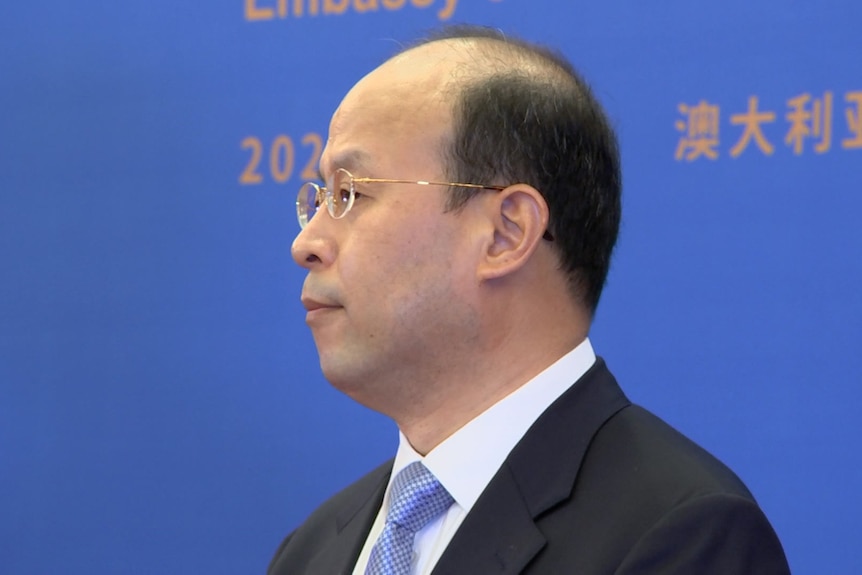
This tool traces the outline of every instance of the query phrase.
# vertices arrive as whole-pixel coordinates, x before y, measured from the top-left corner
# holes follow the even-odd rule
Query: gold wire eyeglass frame
[[[341,219],[349,212],[353,205],[356,193],[355,187],[357,183],[387,183],[432,186],[438,186],[461,187],[502,191],[506,187],[464,183],[439,182],[376,178],[356,177],[342,167],[335,172],[331,187],[321,186],[314,182],[306,182],[300,187],[296,202],[297,216],[300,228],[304,229],[315,214],[321,205],[325,204],[330,215],[334,219]],[[332,189],[342,187],[341,193],[335,194]],[[346,189],[342,188],[347,183]]]

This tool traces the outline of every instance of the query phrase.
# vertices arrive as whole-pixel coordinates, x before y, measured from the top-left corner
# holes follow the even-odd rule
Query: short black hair
[[[585,81],[563,55],[548,48],[510,37],[497,30],[483,27],[458,25],[442,28],[412,47],[442,40],[476,40],[478,56],[466,65],[469,69],[454,82],[453,136],[444,152],[444,164],[452,181],[504,185],[525,182],[540,191],[549,207],[550,219],[548,230],[558,251],[561,269],[567,274],[572,293],[594,314],[607,277],[621,219],[621,172],[617,139],[604,111]],[[479,191],[467,188],[452,188],[448,208],[457,210]]]

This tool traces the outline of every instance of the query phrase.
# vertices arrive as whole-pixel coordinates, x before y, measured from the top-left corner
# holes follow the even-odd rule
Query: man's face
[[[349,214],[336,221],[322,208],[295,240],[291,251],[297,263],[309,270],[301,293],[324,373],[333,385],[365,404],[396,417],[399,406],[433,400],[434,388],[424,382],[445,376],[446,366],[464,356],[478,328],[475,316],[475,273],[471,260],[476,233],[471,235],[471,212],[445,213],[446,186],[373,183],[357,185],[358,196]],[[451,111],[439,91],[442,71],[439,58],[423,59],[420,54],[388,63],[362,80],[346,97],[331,121],[329,138],[321,159],[321,171],[328,182],[336,169],[345,168],[357,177],[446,181],[440,155],[451,133]]]

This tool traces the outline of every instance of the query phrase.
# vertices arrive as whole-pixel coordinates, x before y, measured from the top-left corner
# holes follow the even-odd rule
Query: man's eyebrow
[[[335,156],[329,164],[333,172],[338,169],[343,168],[351,172],[365,170],[370,163],[370,156],[367,152],[354,148],[342,152]],[[322,181],[326,182],[322,168],[318,173]],[[358,175],[367,175],[362,173]]]

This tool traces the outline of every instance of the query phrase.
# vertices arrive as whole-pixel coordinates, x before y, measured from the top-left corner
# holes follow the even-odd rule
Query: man
[[[768,574],[789,572],[779,541],[751,495],[729,469],[650,413],[629,403],[602,360],[595,357],[587,335],[608,269],[620,218],[620,170],[615,138],[589,88],[562,57],[486,29],[459,27],[406,50],[364,77],[347,95],[333,116],[320,167],[326,186],[304,185],[297,204],[302,230],[293,244],[293,258],[309,271],[301,294],[324,374],[332,384],[357,401],[394,419],[401,433],[397,456],[330,499],[282,543],[269,568],[270,575],[563,573]]]

